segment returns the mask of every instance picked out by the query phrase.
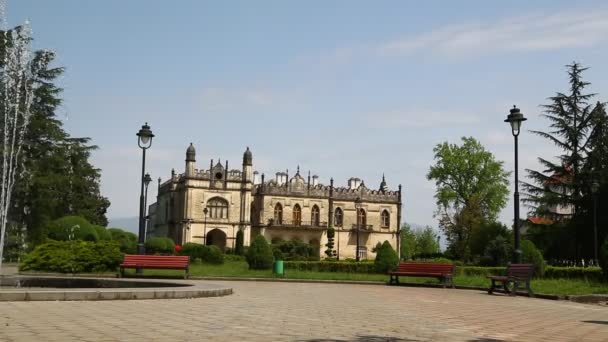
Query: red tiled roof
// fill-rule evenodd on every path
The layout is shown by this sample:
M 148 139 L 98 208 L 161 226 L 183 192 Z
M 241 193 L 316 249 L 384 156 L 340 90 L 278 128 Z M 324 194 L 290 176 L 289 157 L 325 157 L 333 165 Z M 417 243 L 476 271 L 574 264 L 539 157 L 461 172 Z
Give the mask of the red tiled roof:
M 528 221 L 534 224 L 541 225 L 549 225 L 553 224 L 553 220 L 549 219 L 551 218 L 541 217 L 528 217 Z

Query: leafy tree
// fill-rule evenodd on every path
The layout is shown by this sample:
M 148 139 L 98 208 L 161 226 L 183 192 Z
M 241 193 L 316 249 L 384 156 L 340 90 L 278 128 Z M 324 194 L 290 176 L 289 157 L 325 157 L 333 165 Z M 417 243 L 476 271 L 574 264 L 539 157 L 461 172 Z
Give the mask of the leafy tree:
M 431 227 L 427 226 L 423 229 L 411 229 L 410 224 L 403 224 L 401 232 L 401 253 L 403 260 L 411 259 L 417 255 L 429 255 L 438 253 L 439 249 L 439 245 L 437 241 L 437 236 Z
M 439 245 L 437 241 L 437 236 L 434 231 L 430 226 L 427 226 L 423 229 L 414 231 L 416 239 L 416 254 L 426 254 L 426 255 L 438 253 L 439 249 Z
M 506 239 L 502 236 L 498 235 L 486 245 L 483 254 L 483 256 L 480 261 L 480 264 L 484 266 L 505 266 L 510 260 L 512 252 L 512 244 Z
M 477 225 L 486 220 L 495 220 L 499 212 L 506 204 L 508 193 L 508 178 L 510 173 L 503 170 L 503 162 L 497 161 L 493 155 L 485 149 L 478 141 L 471 137 L 462 137 L 462 145 L 450 144 L 446 142 L 437 145 L 434 150 L 436 164 L 432 165 L 427 175 L 427 179 L 435 181 L 437 188 L 435 195 L 440 226 L 445 233 L 449 244 L 449 249 L 456 258 L 466 261 L 470 259 L 469 247 L 471 232 Z
M 406 223 L 402 225 L 400 234 L 401 244 L 400 242 L 401 258 L 404 260 L 411 260 L 413 256 L 416 252 L 416 237 L 409 224 Z
M 474 258 L 483 257 L 486 253 L 486 248 L 490 242 L 501 236 L 505 242 L 510 243 L 512 240 L 512 232 L 503 224 L 499 222 L 483 222 L 477 226 L 471 231 L 470 248 L 471 256 Z
M 536 215 L 552 219 L 558 225 L 563 225 L 570 236 L 567 246 L 562 246 L 558 256 L 562 258 L 592 257 L 593 248 L 581 248 L 592 244 L 592 214 L 593 196 L 590 192 L 592 182 L 597 181 L 604 185 L 608 183 L 608 172 L 606 168 L 608 164 L 608 121 L 604 106 L 601 102 L 591 103 L 592 98 L 596 95 L 586 90 L 590 83 L 583 80 L 582 75 L 586 68 L 574 62 L 566 66 L 569 79 L 569 93 L 558 92 L 555 96 L 549 98 L 549 104 L 543 106 L 545 110 L 544 117 L 550 121 L 549 131 L 532 131 L 536 134 L 554 143 L 561 153 L 556 160 L 550 160 L 540 157 L 539 161 L 543 166 L 543 171 L 527 170 L 532 183 L 524 183 L 524 188 L 527 194 L 524 199 Z M 605 236 L 606 230 L 601 234 Z
M 107 222 L 105 214 L 110 202 L 99 192 L 100 171 L 92 166 L 89 161 L 90 154 L 96 147 L 89 144 L 90 138 L 74 138 L 64 131 L 56 113 L 62 102 L 60 97 L 62 90 L 53 83 L 65 70 L 61 67 L 51 67 L 56 55 L 51 51 L 41 50 L 34 53 L 31 64 L 32 83 L 29 85 L 33 91 L 30 122 L 25 133 L 22 157 L 22 169 L 16 182 L 13 198 L 15 204 L 10 214 L 12 222 L 26 222 L 28 242 L 35 244 L 44 241 L 46 235 L 44 230 L 50 221 L 66 215 L 82 216 L 94 224 L 105 226 Z M 0 53 L 5 53 L 5 47 L 0 45 Z

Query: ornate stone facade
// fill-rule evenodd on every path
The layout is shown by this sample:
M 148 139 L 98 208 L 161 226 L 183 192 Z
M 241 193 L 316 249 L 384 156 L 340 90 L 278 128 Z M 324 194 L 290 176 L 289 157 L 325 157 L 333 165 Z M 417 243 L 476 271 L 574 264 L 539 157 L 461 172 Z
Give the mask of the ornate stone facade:
M 265 176 L 252 171 L 252 155 L 248 148 L 243 157 L 242 170 L 228 170 L 228 163 L 211 163 L 208 170 L 196 170 L 195 165 L 195 151 L 191 144 L 186 153 L 186 172 L 178 175 L 173 171 L 169 180 L 159 185 L 157 203 L 151 205 L 151 235 L 169 236 L 179 243 L 193 242 L 216 245 L 221 248 L 233 247 L 236 233 L 240 228 L 244 233 L 246 246 L 254 235 L 262 234 L 269 241 L 276 239 L 288 240 L 297 239 L 314 245 L 319 251 L 321 257 L 325 257 L 328 228 L 335 229 L 334 252 L 340 259 L 355 258 L 358 245 L 361 259 L 371 259 L 375 256 L 371 249 L 379 242 L 388 241 L 398 250 L 398 230 L 401 220 L 401 185 L 397 191 L 389 191 L 384 176 L 378 190 L 370 190 L 359 178 L 350 178 L 347 187 L 335 187 L 332 179 L 329 185 L 320 184 L 317 176 L 302 177 L 299 169 L 291 179 L 286 172 L 278 172 L 275 179 L 266 182 Z

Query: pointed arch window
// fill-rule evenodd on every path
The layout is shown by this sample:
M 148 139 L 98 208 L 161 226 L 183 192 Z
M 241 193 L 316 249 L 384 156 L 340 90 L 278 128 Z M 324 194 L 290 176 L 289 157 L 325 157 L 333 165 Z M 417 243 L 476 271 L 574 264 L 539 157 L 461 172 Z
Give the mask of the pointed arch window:
M 218 197 L 214 197 L 207 202 L 207 207 L 209 210 L 209 217 L 213 219 L 228 219 L 228 202 L 223 199 Z
M 281 204 L 279 203 L 278 202 L 275 206 L 274 211 L 274 222 L 277 224 L 282 224 L 283 214 L 283 209 Z
M 361 226 L 363 227 L 361 228 L 365 228 L 366 224 L 366 213 L 364 209 L 359 209 L 357 216 L 357 224 Z
M 381 227 L 384 228 L 389 228 L 390 226 L 390 215 L 389 213 L 386 209 L 382 211 L 381 218 Z
M 314 227 L 318 227 L 320 224 L 320 211 L 318 206 L 314 204 L 311 210 L 311 223 Z
M 301 224 L 301 207 L 298 205 L 300 204 L 295 204 L 293 208 L 292 219 L 293 217 L 293 224 L 296 226 L 300 226 Z
M 343 224 L 343 212 L 341 208 L 336 208 L 334 215 L 334 225 L 338 227 L 341 227 Z

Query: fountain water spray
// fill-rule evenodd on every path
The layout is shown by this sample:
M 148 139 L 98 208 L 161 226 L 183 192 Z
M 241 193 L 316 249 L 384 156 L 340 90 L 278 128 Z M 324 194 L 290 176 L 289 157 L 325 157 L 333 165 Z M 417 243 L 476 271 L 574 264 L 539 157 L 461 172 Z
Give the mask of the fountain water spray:
M 0 0 L 0 51 L 0 135 L 1 143 L 0 147 L 2 155 L 0 187 L 0 275 L 2 271 L 2 263 L 5 240 L 6 228 L 11 201 L 12 192 L 19 165 L 19 158 L 23 143 L 25 133 L 30 120 L 30 109 L 33 93 L 32 84 L 30 42 L 31 34 L 28 22 L 9 30 L 6 15 L 6 0 Z

